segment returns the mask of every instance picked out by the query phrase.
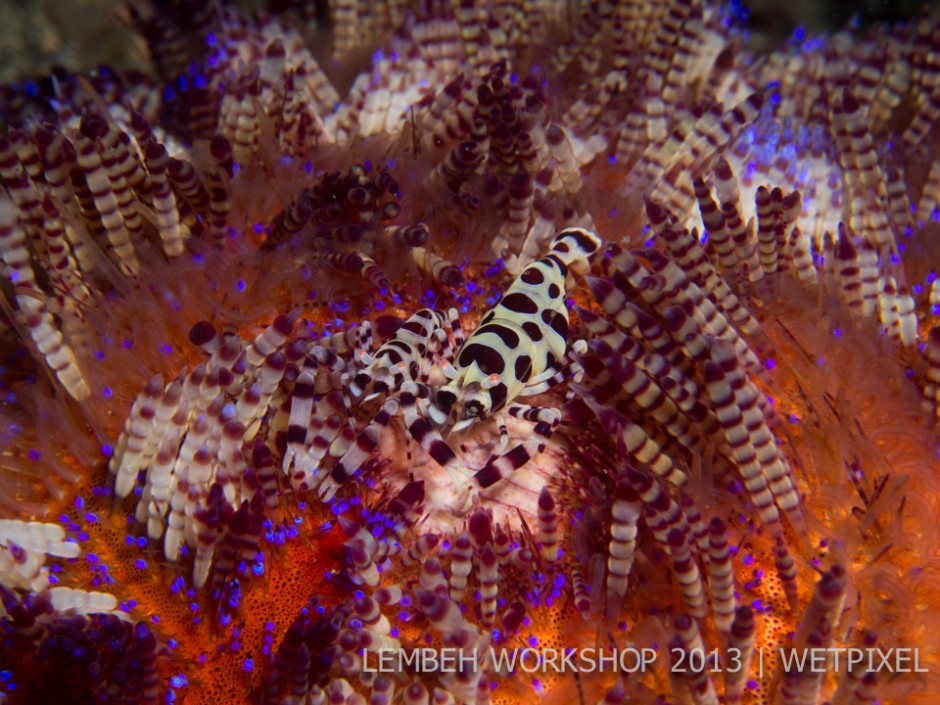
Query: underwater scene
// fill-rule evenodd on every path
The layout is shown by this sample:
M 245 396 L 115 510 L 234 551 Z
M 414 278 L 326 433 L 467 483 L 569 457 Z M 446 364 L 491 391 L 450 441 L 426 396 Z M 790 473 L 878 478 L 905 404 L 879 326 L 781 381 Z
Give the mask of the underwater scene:
M 76 1 L 74 32 L 115 63 L 93 68 L 49 40 L 44 52 L 7 12 L 0 112 L 0 704 L 373 705 L 936 705 L 940 694 L 940 25 L 930 7 L 849 19 L 846 8 L 774 14 L 702 0 L 403 0 L 239 3 L 155 0 L 98 3 L 113 31 L 107 38 L 84 29 L 86 0 Z

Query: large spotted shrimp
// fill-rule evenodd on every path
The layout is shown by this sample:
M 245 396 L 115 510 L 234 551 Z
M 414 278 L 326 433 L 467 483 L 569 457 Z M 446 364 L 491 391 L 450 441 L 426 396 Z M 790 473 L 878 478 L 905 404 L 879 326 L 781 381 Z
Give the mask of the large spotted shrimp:
M 596 233 L 580 227 L 570 227 L 557 234 L 547 255 L 524 268 L 496 305 L 483 316 L 478 327 L 463 341 L 454 311 L 445 314 L 427 308 L 417 312 L 373 355 L 359 353 L 365 368 L 345 381 L 346 392 L 356 397 L 387 395 L 386 401 L 319 486 L 319 497 L 328 501 L 375 449 L 382 429 L 400 412 L 409 438 L 415 441 L 451 476 L 459 495 L 469 486 L 470 492 L 488 487 L 509 476 L 541 451 L 561 420 L 561 410 L 519 403 L 518 399 L 546 392 L 566 378 L 569 321 L 566 300 L 569 270 L 583 273 L 602 243 Z M 493 416 L 499 421 L 500 441 L 494 454 L 482 469 L 471 471 L 441 435 L 441 431 L 459 432 Z M 507 450 L 509 436 L 502 414 L 534 422 L 534 436 Z M 447 381 L 437 389 L 429 380 L 429 366 L 439 364 Z

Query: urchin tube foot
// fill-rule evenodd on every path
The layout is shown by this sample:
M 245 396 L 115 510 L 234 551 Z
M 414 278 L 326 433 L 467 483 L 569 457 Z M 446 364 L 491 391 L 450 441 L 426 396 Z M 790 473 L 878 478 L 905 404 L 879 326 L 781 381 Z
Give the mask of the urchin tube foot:
M 473 480 L 468 471 L 462 479 L 455 472 L 451 476 L 454 488 L 452 501 L 446 505 L 447 511 L 456 517 L 463 517 L 467 516 L 474 505 L 479 492 L 479 487 Z

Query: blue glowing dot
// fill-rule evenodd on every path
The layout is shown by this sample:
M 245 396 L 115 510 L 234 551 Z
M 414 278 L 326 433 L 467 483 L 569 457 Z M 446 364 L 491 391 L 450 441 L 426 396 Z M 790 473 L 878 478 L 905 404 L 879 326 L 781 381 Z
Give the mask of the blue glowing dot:
M 840 328 L 836 328 L 833 333 L 835 337 L 841 337 L 842 333 L 842 331 Z
M 250 673 L 254 670 L 254 661 L 250 658 L 246 658 L 243 662 L 242 667 L 245 672 Z
M 110 387 L 106 387 L 103 391 L 104 396 L 107 398 L 111 398 L 113 395 L 113 391 Z
M 240 293 L 244 292 L 246 289 L 246 284 L 244 280 L 245 279 L 239 279 L 236 284 L 236 290 Z
M 771 370 L 775 369 L 776 365 L 775 361 L 771 358 L 768 358 L 765 363 L 765 367 L 769 370 Z
M 146 560 L 142 559 L 137 559 L 134 564 L 136 569 L 140 570 L 144 570 L 148 567 L 147 566 Z
M 38 461 L 41 455 L 40 451 L 36 449 L 30 449 L 27 454 L 29 458 L 34 461 Z
M 171 677 L 169 681 L 171 688 L 178 689 L 186 687 L 188 685 L 188 681 L 185 675 L 181 674 L 178 674 Z
M 165 343 L 159 346 L 160 351 L 165 354 L 168 355 L 172 354 L 173 350 L 172 346 Z
M 97 350 L 95 353 L 96 360 L 103 361 L 105 358 L 104 352 L 101 350 Z

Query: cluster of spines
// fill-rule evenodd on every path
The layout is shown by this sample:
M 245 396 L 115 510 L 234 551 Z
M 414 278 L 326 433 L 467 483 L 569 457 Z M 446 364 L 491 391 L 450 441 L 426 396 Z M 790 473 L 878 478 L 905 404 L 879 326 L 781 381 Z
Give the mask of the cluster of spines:
M 201 587 L 213 574 L 212 587 L 220 588 L 241 561 L 250 566 L 256 562 L 265 508 L 275 504 L 278 490 L 270 451 L 257 432 L 275 401 L 289 361 L 283 350 L 296 321 L 296 316 L 281 316 L 247 345 L 236 336 L 219 336 L 208 322 L 194 326 L 190 339 L 208 354 L 208 361 L 166 384 L 157 374 L 136 399 L 110 464 L 118 498 L 126 497 L 137 486 L 139 474 L 143 481 L 139 487 L 136 520 L 146 525 L 150 539 L 163 539 L 165 556 L 172 561 L 178 561 L 183 544 L 195 551 L 194 583 Z
M 556 217 L 571 220 L 576 214 L 566 196 L 578 192 L 582 186 L 577 165 L 587 157 L 577 154 L 578 146 L 565 128 L 550 120 L 543 93 L 534 74 L 521 80 L 510 72 L 507 62 L 498 62 L 481 76 L 460 74 L 446 85 L 418 116 L 425 123 L 421 150 L 441 157 L 429 178 L 430 184 L 445 189 L 454 196 L 465 210 L 478 210 L 486 202 L 505 215 L 505 224 L 493 246 L 495 252 L 533 259 L 555 231 Z
M 0 255 L 8 275 L 18 292 L 15 299 L 33 344 L 50 371 L 71 397 L 80 402 L 89 398 L 91 392 L 78 364 L 71 346 L 64 340 L 37 284 L 31 267 L 29 251 L 23 230 L 16 221 L 15 209 L 10 201 L 0 194 Z
M 395 254 L 404 251 L 423 250 L 431 234 L 425 224 L 400 225 L 394 224 L 400 212 L 398 185 L 386 169 L 369 170 L 361 165 L 355 165 L 345 174 L 334 172 L 318 174 L 314 185 L 298 193 L 285 208 L 276 215 L 266 233 L 262 249 L 271 249 L 284 244 L 293 249 L 309 249 L 328 270 L 358 275 L 376 290 L 387 289 L 391 281 L 380 263 L 389 261 L 402 268 Z
M 187 249 L 187 240 L 197 236 L 206 248 L 225 243 L 229 197 L 226 184 L 231 176 L 230 148 L 222 136 L 212 140 L 210 166 L 200 171 L 184 158 L 169 158 L 164 144 L 159 142 L 149 122 L 139 113 L 131 111 L 126 124 L 94 111 L 85 111 L 75 128 L 41 124 L 29 131 L 12 130 L 0 140 L 0 177 L 10 193 L 2 201 L 3 252 L 13 284 L 30 296 L 17 296 L 17 304 L 39 351 L 68 393 L 81 402 L 91 394 L 85 372 L 51 315 L 57 313 L 74 336 L 81 334 L 77 325 L 98 302 L 105 281 L 118 286 L 139 276 L 143 260 L 149 259 L 156 245 L 168 259 L 178 259 Z M 49 290 L 37 285 L 32 262 L 49 275 Z M 80 338 L 74 342 L 83 346 L 87 341 Z
M 636 424 L 620 423 L 639 412 L 657 423 L 685 452 L 697 452 L 705 442 L 724 444 L 722 425 L 709 398 L 704 397 L 708 364 L 714 361 L 715 339 L 726 345 L 732 358 L 752 375 L 762 375 L 762 366 L 724 309 L 719 308 L 680 267 L 655 250 L 634 253 L 614 245 L 605 261 L 609 278 L 589 277 L 589 284 L 601 308 L 612 320 L 608 322 L 586 311 L 583 324 L 597 339 L 589 344 L 591 355 L 581 358 L 581 364 L 602 378 L 581 394 L 589 404 L 596 407 L 602 425 L 622 425 L 626 450 L 634 453 L 641 447 L 632 438 Z M 677 484 L 684 483 L 684 473 L 672 463 L 656 457 L 655 470 Z M 749 327 L 751 317 L 735 300 L 733 309 L 739 327 Z M 752 389 L 746 394 L 766 414 L 766 401 Z M 643 462 L 650 464 L 652 459 L 647 450 Z M 644 260 L 650 263 L 651 271 L 640 264 Z M 641 300 L 648 309 L 637 305 Z
M 451 546 L 442 542 L 437 534 L 418 534 L 405 552 L 389 552 L 389 536 L 382 537 L 365 525 L 343 517 L 340 521 L 347 539 L 347 564 L 345 577 L 360 587 L 351 598 L 327 610 L 314 599 L 292 623 L 269 658 L 264 677 L 264 702 L 288 696 L 322 698 L 341 693 L 345 698 L 370 696 L 377 703 L 390 702 L 398 691 L 407 703 L 485 702 L 493 666 L 484 647 L 493 640 L 510 645 L 528 621 L 526 602 L 541 590 L 550 590 L 554 574 L 540 574 L 534 545 L 523 535 L 520 545 L 504 527 L 494 524 L 486 511 L 478 510 L 470 516 L 464 529 Z M 416 680 L 363 671 L 363 659 L 375 659 L 379 649 L 393 655 L 406 647 L 400 638 L 401 624 L 415 624 L 427 635 L 439 638 L 442 645 L 465 654 L 459 669 L 442 671 L 436 678 Z M 414 519 L 423 511 L 420 487 L 417 493 L 406 491 L 410 518 L 398 514 L 395 532 L 412 532 Z M 386 564 L 396 561 L 395 582 L 379 578 L 374 561 Z M 543 516 L 542 531 L 549 537 L 557 531 L 557 520 Z M 475 606 L 466 591 L 470 587 L 476 588 Z M 551 503 L 551 495 L 543 492 L 543 504 Z M 551 554 L 551 538 L 541 548 Z M 399 500 L 389 503 L 390 510 Z
M 675 614 L 660 617 L 669 638 L 670 677 L 674 696 L 696 703 L 716 702 L 722 692 L 729 703 L 743 701 L 759 641 L 761 614 L 767 605 L 743 605 L 734 571 L 735 551 L 728 543 L 733 531 L 723 519 L 715 515 L 706 526 L 692 498 L 682 492 L 679 501 L 673 500 L 661 483 L 639 470 L 630 468 L 618 475 L 606 506 L 610 543 L 606 547 L 597 537 L 597 525 L 585 517 L 575 521 L 570 537 L 564 539 L 575 548 L 560 567 L 571 575 L 572 601 L 587 621 L 595 619 L 607 608 L 606 619 L 616 620 L 631 580 L 643 581 L 643 568 L 631 570 L 635 554 L 646 553 L 647 560 L 662 561 L 655 551 L 664 552 L 675 584 Z M 848 578 L 845 568 L 837 563 L 821 573 L 808 602 L 802 608 L 796 596 L 796 576 L 791 555 L 784 548 L 786 559 L 778 562 L 779 577 L 799 626 L 785 650 L 826 649 L 845 641 L 846 628 L 842 623 Z M 777 691 L 784 702 L 818 703 L 826 680 L 825 672 L 794 667 L 784 671 Z M 850 669 L 843 667 L 833 678 L 838 702 L 867 702 L 877 679 L 865 664 Z M 858 641 L 859 648 L 876 648 L 877 636 L 866 630 Z M 595 494 L 584 514 L 604 512 L 604 499 Z M 710 647 L 711 631 L 707 626 L 709 615 L 721 637 L 721 648 Z M 653 537 L 653 545 L 637 531 L 641 522 Z M 606 590 L 603 578 L 605 565 L 602 552 L 606 552 Z M 723 687 L 719 687 L 718 672 L 723 673 Z M 693 666 L 692 651 L 701 659 Z M 598 552 L 586 561 L 586 554 L 592 550 Z M 777 549 L 784 545 L 778 537 Z
M 753 295 L 755 284 L 762 291 L 773 291 L 778 273 L 793 277 L 802 285 L 814 288 L 824 287 L 836 294 L 855 318 L 877 319 L 883 331 L 901 346 L 911 348 L 919 338 L 914 299 L 906 286 L 898 283 L 895 260 L 889 243 L 857 235 L 843 222 L 839 222 L 836 235 L 826 231 L 816 238 L 803 231 L 798 224 L 802 199 L 799 190 L 784 194 L 783 189 L 760 186 L 755 191 L 756 220 L 745 221 L 734 174 L 728 161 L 720 158 L 715 169 L 715 189 L 720 206 L 702 177 L 695 180 L 695 190 L 701 216 L 709 237 L 704 246 L 698 245 L 694 237 L 684 236 L 691 247 L 703 253 L 707 272 L 717 274 L 725 295 L 722 300 L 731 313 L 740 312 L 737 303 Z M 655 231 L 662 237 L 674 256 L 680 255 L 673 243 L 679 236 L 667 213 L 655 202 L 647 201 L 647 211 Z M 735 323 L 748 333 L 753 332 L 753 323 L 736 316 Z M 700 271 L 695 273 L 696 282 L 706 282 Z
M 58 697 L 64 691 L 75 697 L 118 703 L 157 704 L 163 689 L 157 663 L 160 648 L 156 636 L 146 622 L 132 622 L 99 606 L 79 610 L 62 600 L 58 603 L 43 593 L 21 596 L 4 586 L 0 586 L 0 607 L 4 616 L 0 624 L 8 653 L 19 652 L 22 670 L 14 679 L 25 678 L 29 668 L 41 673 L 57 673 L 53 682 L 29 681 L 17 685 L 31 689 L 27 696 L 39 700 Z

